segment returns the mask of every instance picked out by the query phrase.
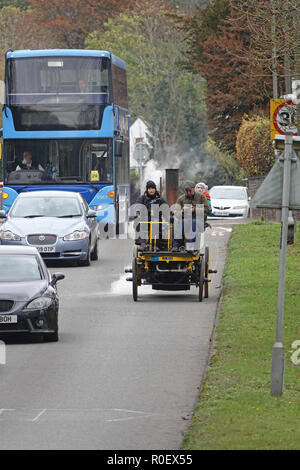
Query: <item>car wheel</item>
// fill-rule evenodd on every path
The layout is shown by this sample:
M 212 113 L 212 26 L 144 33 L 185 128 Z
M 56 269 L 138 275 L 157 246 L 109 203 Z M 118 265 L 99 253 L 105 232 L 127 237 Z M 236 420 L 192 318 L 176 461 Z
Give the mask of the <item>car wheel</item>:
M 98 260 L 99 256 L 98 251 L 98 238 L 95 243 L 95 246 L 91 254 L 91 260 L 94 261 Z
M 44 341 L 51 342 L 57 342 L 59 340 L 58 331 L 58 330 L 53 333 L 51 333 L 44 335 Z
M 82 266 L 90 266 L 91 262 L 91 245 L 89 242 L 87 255 L 85 260 L 79 261 L 79 265 Z

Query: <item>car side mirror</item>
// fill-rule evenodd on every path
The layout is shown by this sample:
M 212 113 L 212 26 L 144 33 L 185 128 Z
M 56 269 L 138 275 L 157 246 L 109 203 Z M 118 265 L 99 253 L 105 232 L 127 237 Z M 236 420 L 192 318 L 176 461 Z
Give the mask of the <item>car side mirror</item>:
M 249 195 L 248 200 L 249 201 L 251 201 L 251 197 Z
M 4 219 L 7 218 L 6 212 L 4 210 L 0 210 L 0 219 Z
M 56 284 L 59 280 L 63 280 L 65 277 L 66 276 L 62 273 L 60 272 L 56 272 L 52 274 L 52 279 L 50 283 L 53 286 L 57 285 Z
M 88 219 L 89 218 L 93 218 L 97 217 L 97 212 L 94 210 L 90 209 L 87 214 Z

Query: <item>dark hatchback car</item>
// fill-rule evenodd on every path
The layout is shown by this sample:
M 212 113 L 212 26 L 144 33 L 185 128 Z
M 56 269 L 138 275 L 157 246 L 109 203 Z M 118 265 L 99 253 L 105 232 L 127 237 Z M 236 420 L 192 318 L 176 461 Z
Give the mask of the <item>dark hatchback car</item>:
M 44 340 L 53 341 L 58 341 L 58 317 L 59 301 L 56 286 L 57 281 L 64 278 L 64 274 L 60 273 L 55 273 L 51 275 L 36 248 L 19 246 L 0 246 L 0 338 L 5 340 L 8 336 L 24 334 L 42 336 Z

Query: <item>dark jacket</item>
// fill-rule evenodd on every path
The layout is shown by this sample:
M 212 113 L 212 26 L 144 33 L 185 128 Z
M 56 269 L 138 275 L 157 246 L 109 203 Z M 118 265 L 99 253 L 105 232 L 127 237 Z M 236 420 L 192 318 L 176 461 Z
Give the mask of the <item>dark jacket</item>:
M 151 213 L 151 206 L 154 204 L 159 204 L 159 206 L 165 204 L 167 204 L 165 200 L 163 199 L 157 191 L 156 192 L 152 198 L 147 194 L 147 191 L 137 199 L 136 203 L 145 205 L 149 213 L 150 211 Z
M 19 166 L 21 170 L 39 170 L 38 165 L 32 163 L 30 164 L 32 165 L 28 166 L 22 162 L 23 163 L 19 163 L 19 165 L 17 166 Z

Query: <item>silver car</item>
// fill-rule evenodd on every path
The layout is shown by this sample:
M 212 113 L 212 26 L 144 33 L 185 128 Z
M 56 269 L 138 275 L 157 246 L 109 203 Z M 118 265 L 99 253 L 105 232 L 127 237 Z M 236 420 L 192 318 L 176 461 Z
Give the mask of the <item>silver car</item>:
M 212 212 L 212 216 L 217 217 L 243 217 L 245 218 L 249 216 L 250 207 L 249 203 L 249 199 L 246 187 L 240 186 L 213 186 L 209 191 L 211 199 Z
M 34 191 L 19 194 L 6 216 L 4 211 L 0 211 L 0 218 L 4 219 L 0 229 L 0 239 L 2 245 L 24 245 L 36 247 L 41 255 L 46 260 L 75 260 L 81 265 L 89 266 L 92 260 L 98 260 L 98 225 L 95 211 L 90 210 L 84 198 L 78 193 L 62 191 Z

